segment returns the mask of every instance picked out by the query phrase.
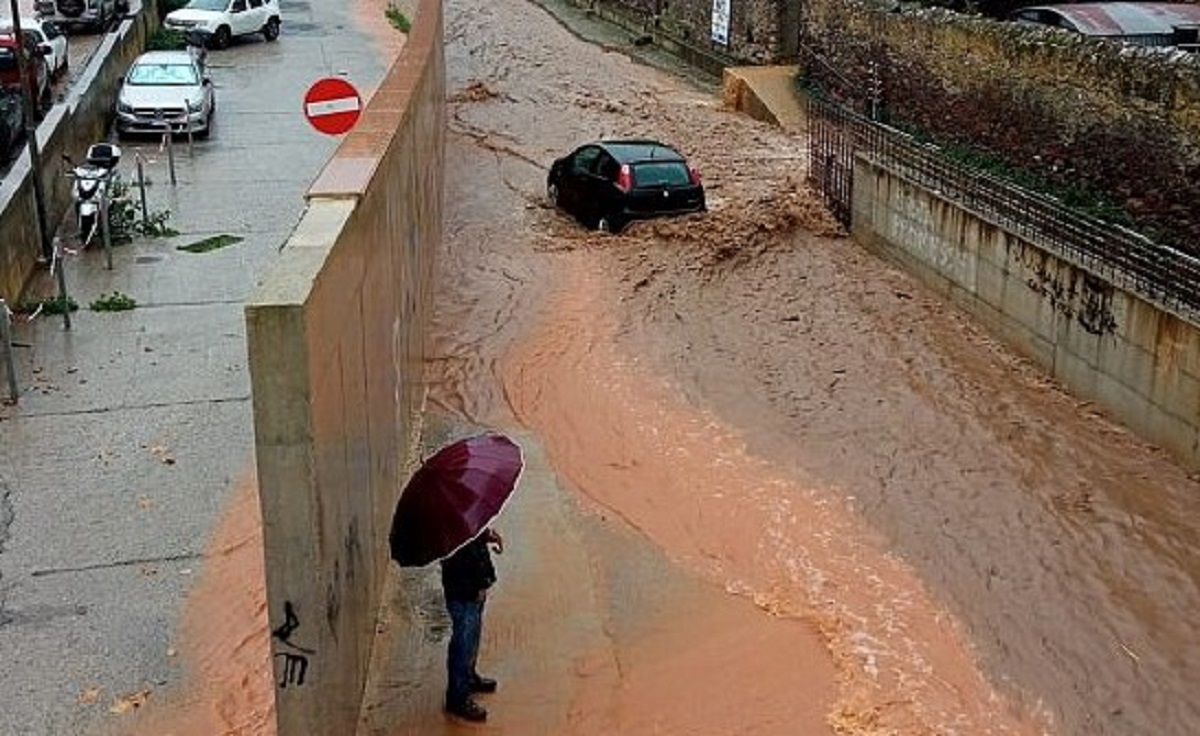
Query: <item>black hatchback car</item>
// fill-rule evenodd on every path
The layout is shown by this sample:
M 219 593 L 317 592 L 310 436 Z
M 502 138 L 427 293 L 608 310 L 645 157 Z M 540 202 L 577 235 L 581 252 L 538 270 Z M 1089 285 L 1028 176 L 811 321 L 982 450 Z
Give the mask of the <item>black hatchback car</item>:
M 672 214 L 704 211 L 706 207 L 704 191 L 699 174 L 675 148 L 653 140 L 607 140 L 584 145 L 552 163 L 547 179 L 547 195 L 551 202 L 574 216 L 586 226 L 609 232 L 619 232 L 630 220 Z

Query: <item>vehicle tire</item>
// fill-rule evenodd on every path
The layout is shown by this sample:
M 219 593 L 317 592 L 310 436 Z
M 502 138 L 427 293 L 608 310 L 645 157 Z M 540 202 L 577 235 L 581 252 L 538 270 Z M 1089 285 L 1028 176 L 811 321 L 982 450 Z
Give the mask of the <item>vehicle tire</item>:
M 552 183 L 548 183 L 547 188 L 547 199 L 553 206 L 558 207 L 560 203 L 559 201 L 560 195 L 557 184 Z
M 207 140 L 210 136 L 213 120 L 213 115 L 211 111 L 205 122 L 205 126 L 202 130 L 195 132 L 195 137 L 201 140 Z
M 217 29 L 212 38 L 212 44 L 215 49 L 224 49 L 228 47 L 232 39 L 231 29 L 227 26 L 222 26 Z
M 79 231 L 78 238 L 81 246 L 88 242 L 88 236 L 96 226 L 96 215 L 81 215 L 79 222 Z
M 598 218 L 596 229 L 603 233 L 616 234 L 620 232 L 624 223 L 617 217 L 610 215 L 602 215 Z
M 272 42 L 278 39 L 280 32 L 280 20 L 277 18 L 270 18 L 262 30 L 262 35 L 267 42 Z

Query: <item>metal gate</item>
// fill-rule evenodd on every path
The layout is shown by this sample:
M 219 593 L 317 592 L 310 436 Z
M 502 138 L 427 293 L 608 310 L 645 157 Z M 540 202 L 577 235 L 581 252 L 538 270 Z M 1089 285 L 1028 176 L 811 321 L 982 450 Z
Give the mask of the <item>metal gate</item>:
M 853 165 L 857 141 L 861 141 L 864 119 L 839 105 L 809 96 L 807 104 L 810 138 L 810 162 L 809 182 L 822 196 L 825 204 L 838 221 L 849 229 L 851 218 L 853 183 Z

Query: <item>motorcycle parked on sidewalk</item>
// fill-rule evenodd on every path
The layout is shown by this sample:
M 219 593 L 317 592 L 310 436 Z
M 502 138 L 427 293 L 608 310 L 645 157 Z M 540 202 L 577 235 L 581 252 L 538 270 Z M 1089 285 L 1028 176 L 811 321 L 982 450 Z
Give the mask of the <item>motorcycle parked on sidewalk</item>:
M 71 168 L 69 175 L 73 180 L 72 191 L 80 244 L 86 249 L 99 229 L 106 227 L 111 192 L 119 181 L 120 176 L 116 169 L 122 153 L 118 146 L 108 143 L 98 143 L 89 146 L 84 163 L 77 165 L 64 153 L 62 158 Z

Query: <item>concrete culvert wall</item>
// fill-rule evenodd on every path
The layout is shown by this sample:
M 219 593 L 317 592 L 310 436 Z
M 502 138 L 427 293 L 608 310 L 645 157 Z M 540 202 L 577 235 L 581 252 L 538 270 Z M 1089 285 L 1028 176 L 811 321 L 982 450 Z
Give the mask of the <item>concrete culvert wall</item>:
M 415 457 L 424 392 L 422 374 L 432 260 L 441 240 L 445 89 L 441 1 L 422 0 L 404 49 L 367 106 L 355 129 L 347 135 L 308 193 L 308 208 L 274 268 L 246 309 L 267 588 L 279 734 L 313 736 L 354 734 L 371 655 L 378 606 L 389 562 L 387 540 L 392 510 Z

